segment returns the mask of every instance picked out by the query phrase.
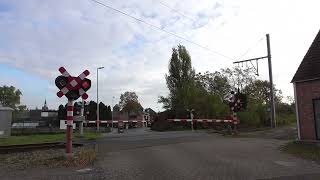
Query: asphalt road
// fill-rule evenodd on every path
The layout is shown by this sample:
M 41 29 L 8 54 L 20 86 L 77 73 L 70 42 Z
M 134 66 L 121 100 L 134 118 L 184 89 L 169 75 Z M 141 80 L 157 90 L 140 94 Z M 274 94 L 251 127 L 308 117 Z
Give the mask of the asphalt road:
M 7 177 L 9 179 L 29 179 L 97 179 L 120 180 L 125 179 L 150 180 L 154 179 L 161 180 L 187 180 L 206 179 L 230 180 L 271 179 L 283 180 L 308 179 L 320 179 L 320 165 L 314 162 L 295 158 L 295 157 L 282 153 L 278 148 L 288 141 L 258 138 L 235 138 L 225 137 L 215 134 L 209 134 L 205 132 L 154 132 L 144 129 L 134 129 L 127 131 L 123 134 L 112 133 L 107 135 L 98 141 L 96 148 L 98 155 L 98 159 L 94 166 L 86 169 L 37 169 L 21 172 L 14 176 Z M 6 179 L 6 175 L 1 178 Z

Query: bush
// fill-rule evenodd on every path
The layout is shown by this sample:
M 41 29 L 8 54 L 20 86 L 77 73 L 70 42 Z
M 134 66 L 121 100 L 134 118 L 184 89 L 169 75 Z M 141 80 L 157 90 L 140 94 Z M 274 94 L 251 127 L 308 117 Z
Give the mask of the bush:
M 170 126 L 170 123 L 165 119 L 161 119 L 160 121 L 160 119 L 156 121 L 152 124 L 151 129 L 151 130 L 158 131 L 164 131 L 169 130 Z
M 241 122 L 240 123 L 246 126 L 256 126 L 254 127 L 268 126 L 270 123 L 269 119 L 269 115 L 266 109 L 266 106 L 261 103 L 257 103 L 251 102 L 248 105 L 248 109 L 244 110 L 246 111 L 240 112 L 239 111 L 238 116 Z
M 277 113 L 276 116 L 277 125 L 285 125 L 292 124 L 296 122 L 296 115 L 293 113 L 289 114 L 285 113 Z

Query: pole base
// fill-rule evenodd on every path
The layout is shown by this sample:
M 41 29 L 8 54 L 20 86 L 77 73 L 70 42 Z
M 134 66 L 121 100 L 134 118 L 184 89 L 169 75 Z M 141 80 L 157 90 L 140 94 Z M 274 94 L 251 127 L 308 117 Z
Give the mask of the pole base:
M 73 153 L 64 153 L 65 160 L 66 158 L 68 160 L 73 159 L 74 155 Z

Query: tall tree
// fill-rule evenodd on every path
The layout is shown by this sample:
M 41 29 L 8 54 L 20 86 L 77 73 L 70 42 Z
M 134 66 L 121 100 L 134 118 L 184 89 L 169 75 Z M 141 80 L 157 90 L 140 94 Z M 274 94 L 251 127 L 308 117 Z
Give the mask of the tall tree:
M 107 106 L 107 118 L 108 120 L 112 119 L 112 115 L 111 106 Z
M 188 52 L 184 46 L 178 44 L 178 47 L 172 49 L 172 55 L 169 64 L 169 71 L 166 75 L 166 80 L 167 86 L 169 90 L 169 97 L 162 97 L 164 96 L 159 97 L 159 102 L 164 104 L 163 108 L 169 109 L 173 109 L 180 112 L 185 111 L 190 105 L 190 97 L 192 96 L 193 88 L 195 87 L 194 80 L 195 72 L 192 66 L 191 62 L 191 58 Z
M 108 120 L 108 111 L 107 113 L 108 110 L 106 105 L 102 102 L 100 102 L 99 105 L 99 118 L 102 120 Z
M 133 112 L 137 114 L 141 114 L 143 110 L 143 108 L 140 103 L 139 103 L 137 94 L 134 92 L 126 92 L 122 94 L 121 93 L 120 99 L 120 103 L 119 103 L 121 111 L 124 111 L 128 113 L 129 114 Z
M 97 103 L 93 101 L 90 101 L 89 104 L 86 109 L 85 112 L 88 112 L 87 117 L 88 120 L 96 120 L 97 118 Z
M 269 104 L 270 98 L 270 85 L 269 81 L 263 80 L 254 80 L 253 82 L 245 86 L 244 90 L 243 90 L 249 97 L 250 98 L 255 100 L 264 104 Z M 281 90 L 277 89 L 274 86 L 275 97 L 275 101 L 277 104 L 282 102 L 282 94 Z
M 226 77 L 228 77 L 228 80 L 230 85 L 233 90 L 235 90 L 239 88 L 241 90 L 246 86 L 253 83 L 252 82 L 257 79 L 252 69 L 248 68 L 247 69 L 243 69 L 239 67 L 234 67 L 230 69 L 230 68 L 221 69 L 221 73 Z
M 10 86 L 4 86 L 0 87 L 0 103 L 4 106 L 10 107 L 14 109 L 18 108 L 16 106 L 20 104 L 20 98 L 22 94 L 20 90 L 15 88 L 16 87 Z
M 230 93 L 231 87 L 231 85 L 230 85 L 227 77 L 221 73 L 217 71 L 213 73 L 211 73 L 207 71 L 208 72 L 202 73 L 197 73 L 195 77 L 196 83 L 203 88 L 208 92 L 213 95 L 217 95 L 221 100 L 225 100 Z

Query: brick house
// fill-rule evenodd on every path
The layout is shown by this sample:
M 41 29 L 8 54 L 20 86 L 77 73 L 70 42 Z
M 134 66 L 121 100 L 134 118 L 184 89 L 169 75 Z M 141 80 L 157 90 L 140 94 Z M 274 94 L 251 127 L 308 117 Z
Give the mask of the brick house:
M 296 111 L 298 135 L 299 140 L 309 141 L 320 140 L 320 30 L 317 35 L 303 59 L 292 80 L 294 90 Z

